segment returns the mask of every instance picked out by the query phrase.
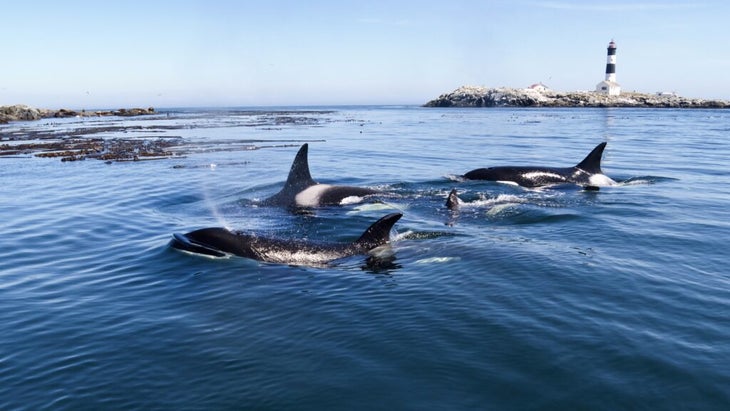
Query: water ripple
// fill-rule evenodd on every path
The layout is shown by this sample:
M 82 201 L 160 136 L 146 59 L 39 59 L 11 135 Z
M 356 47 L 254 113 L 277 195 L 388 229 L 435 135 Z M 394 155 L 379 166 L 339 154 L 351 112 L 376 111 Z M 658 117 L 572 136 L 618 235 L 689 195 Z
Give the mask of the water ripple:
M 267 150 L 230 151 L 206 150 L 169 161 L 105 164 L 101 162 L 62 163 L 38 158 L 3 158 L 0 182 L 5 194 L 0 211 L 0 409 L 295 408 L 374 408 L 385 404 L 394 409 L 563 408 L 635 408 L 638 403 L 663 408 L 722 409 L 730 400 L 727 369 L 730 301 L 725 255 L 727 178 L 718 167 L 729 154 L 720 126 L 728 114 L 701 111 L 569 110 L 451 110 L 411 108 L 354 108 L 300 115 L 304 124 L 259 125 L 291 115 L 242 111 L 182 111 L 156 119 L 117 121 L 116 126 L 152 126 L 190 141 L 211 142 L 217 147 L 251 141 Z M 389 258 L 372 265 L 366 256 L 347 257 L 327 267 L 294 267 L 236 258 L 208 260 L 169 248 L 170 234 L 218 224 L 274 235 L 329 241 L 353 241 L 376 219 L 393 210 L 403 211 Z M 569 165 L 583 157 L 597 135 L 609 139 L 603 170 L 623 183 L 591 193 L 572 188 L 537 190 L 449 178 L 474 167 L 512 163 Z M 300 141 L 311 141 L 310 168 L 319 182 L 377 187 L 386 192 L 378 201 L 292 214 L 286 210 L 257 206 L 256 201 L 280 190 Z M 466 204 L 456 213 L 444 208 L 445 197 L 455 187 Z M 37 126 L 60 131 L 86 126 L 73 119 Z

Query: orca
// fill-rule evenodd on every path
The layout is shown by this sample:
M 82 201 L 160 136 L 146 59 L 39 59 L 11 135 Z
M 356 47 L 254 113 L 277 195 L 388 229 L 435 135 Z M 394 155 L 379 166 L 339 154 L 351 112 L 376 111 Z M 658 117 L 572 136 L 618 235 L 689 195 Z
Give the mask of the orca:
M 446 205 L 447 209 L 454 211 L 458 211 L 460 205 L 464 202 L 458 197 L 457 193 L 457 189 L 452 189 L 447 198 Z
M 578 185 L 590 190 L 595 190 L 601 186 L 607 186 L 616 184 L 616 182 L 604 174 L 601 169 L 601 158 L 607 143 L 603 142 L 595 147 L 577 166 L 562 168 L 551 167 L 507 166 L 473 169 L 462 176 L 466 180 L 485 180 L 511 183 L 530 188 L 569 183 Z
M 389 242 L 391 230 L 396 222 L 402 217 L 402 213 L 392 213 L 381 218 L 370 226 L 358 239 L 351 243 L 338 243 L 316 242 L 299 239 L 289 239 L 260 236 L 255 233 L 234 231 L 219 227 L 204 228 L 184 234 L 174 233 L 171 242 L 172 247 L 183 251 L 215 257 L 225 257 L 233 255 L 265 262 L 299 265 L 320 266 L 340 258 L 362 254 L 367 254 L 372 250 Z
M 377 190 L 360 187 L 320 184 L 313 180 L 310 173 L 308 161 L 308 144 L 304 143 L 296 155 L 291 167 L 287 180 L 281 191 L 263 201 L 263 205 L 270 205 L 283 206 L 291 208 L 311 208 L 332 205 L 341 205 L 345 199 L 353 198 L 358 200 L 367 195 L 378 194 Z

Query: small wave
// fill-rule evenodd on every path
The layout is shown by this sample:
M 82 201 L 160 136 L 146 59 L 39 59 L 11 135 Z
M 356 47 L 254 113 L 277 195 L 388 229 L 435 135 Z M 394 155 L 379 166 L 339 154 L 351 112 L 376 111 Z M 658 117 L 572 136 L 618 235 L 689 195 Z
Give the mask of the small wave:
M 368 253 L 369 256 L 380 259 L 385 259 L 392 258 L 395 254 L 394 250 L 390 244 L 385 244 L 370 250 Z
M 484 203 L 487 205 L 513 204 L 519 204 L 529 202 L 526 198 L 515 195 L 509 194 L 499 194 L 496 198 L 492 199 L 484 200 Z
M 674 181 L 678 181 L 678 179 L 668 177 L 648 176 L 640 176 L 636 177 L 632 177 L 618 182 L 618 186 L 650 185 L 662 182 Z
M 461 176 L 451 174 L 447 174 L 447 175 L 443 176 L 447 179 L 454 182 L 458 182 L 460 183 L 466 181 L 466 179 L 465 179 Z
M 350 211 L 345 214 L 352 215 L 360 213 L 364 213 L 376 211 L 391 210 L 398 210 L 403 211 L 403 207 L 397 207 L 394 205 L 383 202 L 378 202 L 374 203 L 363 204 L 355 207 Z M 341 204 L 345 205 L 348 204 L 356 204 L 354 203 L 345 203 L 346 198 Z
M 418 232 L 409 230 L 403 233 L 399 233 L 394 237 L 394 241 L 406 240 L 415 240 L 434 239 L 436 238 L 453 236 L 453 233 L 433 231 L 431 232 Z
M 495 216 L 500 214 L 504 211 L 508 209 L 519 205 L 519 203 L 506 203 L 504 204 L 498 204 L 488 210 L 487 215 L 490 216 Z
M 394 241 L 398 241 L 412 237 L 409 237 L 415 233 L 411 230 L 410 230 L 403 233 L 397 233 L 392 240 Z
M 494 198 L 484 198 L 472 201 L 463 201 L 459 203 L 459 207 L 463 209 L 474 208 L 496 208 L 503 209 L 507 207 L 515 206 L 521 204 L 527 203 L 529 200 L 523 197 L 511 194 L 500 194 Z
M 416 259 L 415 264 L 427 264 L 446 263 L 456 261 L 460 261 L 462 257 L 429 257 L 431 258 L 426 258 L 417 260 Z

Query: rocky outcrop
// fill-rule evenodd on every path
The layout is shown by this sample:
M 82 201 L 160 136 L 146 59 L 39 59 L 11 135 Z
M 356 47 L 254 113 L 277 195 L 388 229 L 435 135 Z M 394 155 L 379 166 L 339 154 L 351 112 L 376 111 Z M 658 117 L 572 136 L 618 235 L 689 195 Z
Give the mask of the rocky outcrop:
M 147 108 L 138 108 L 98 111 L 87 111 L 85 110 L 77 111 L 65 109 L 54 110 L 33 108 L 26 105 L 13 105 L 11 106 L 0 106 L 0 124 L 4 124 L 13 121 L 30 121 L 44 118 L 87 117 L 112 116 L 135 116 L 155 114 L 155 109 L 151 107 Z
M 26 105 L 15 105 L 11 106 L 0 106 L 0 123 L 6 123 L 10 121 L 28 121 L 41 119 L 49 116 L 50 111 L 48 110 L 34 108 Z
M 450 93 L 443 94 L 437 98 L 426 103 L 424 107 L 638 107 L 661 108 L 730 108 L 730 102 L 725 100 L 709 100 L 688 98 L 675 95 L 662 95 L 631 92 L 624 92 L 618 96 L 611 96 L 590 91 L 560 92 L 549 90 L 502 88 L 491 88 L 471 86 L 463 86 Z
M 94 111 L 88 112 L 84 110 L 80 112 L 66 109 L 60 109 L 53 114 L 53 117 L 59 118 L 68 117 L 79 117 L 122 116 L 128 117 L 135 116 L 155 114 L 156 113 L 154 108 L 150 107 L 151 108 L 138 108 L 124 109 L 101 111 Z

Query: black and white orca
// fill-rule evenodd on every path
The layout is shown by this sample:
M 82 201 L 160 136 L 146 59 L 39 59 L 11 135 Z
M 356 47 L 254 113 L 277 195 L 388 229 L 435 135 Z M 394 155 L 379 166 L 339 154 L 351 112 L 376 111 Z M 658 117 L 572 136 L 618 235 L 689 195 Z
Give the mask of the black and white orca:
M 607 143 L 603 142 L 598 145 L 579 163 L 575 166 L 565 168 L 521 166 L 506 166 L 474 169 L 461 176 L 469 180 L 488 180 L 515 184 L 530 188 L 568 183 L 579 185 L 594 191 L 597 187 L 615 185 L 616 182 L 604 174 L 601 169 L 602 154 Z
M 357 202 L 367 195 L 377 194 L 379 192 L 370 188 L 347 186 L 340 186 L 325 184 L 320 184 L 313 180 L 310 173 L 308 162 L 308 144 L 304 143 L 296 155 L 291 167 L 286 183 L 280 192 L 263 201 L 263 205 L 274 205 L 295 208 L 309 208 L 313 207 L 343 204 L 343 200 L 351 200 Z
M 351 243 L 334 243 L 316 242 L 299 239 L 286 239 L 260 236 L 253 233 L 238 232 L 218 227 L 200 229 L 184 234 L 174 234 L 170 246 L 185 251 L 215 257 L 224 257 L 232 255 L 243 257 L 265 262 L 299 265 L 320 266 L 337 259 L 360 254 L 366 254 L 372 250 L 389 242 L 391 230 L 396 222 L 402 217 L 402 213 L 392 213 L 383 217 L 370 226 L 357 240 Z

